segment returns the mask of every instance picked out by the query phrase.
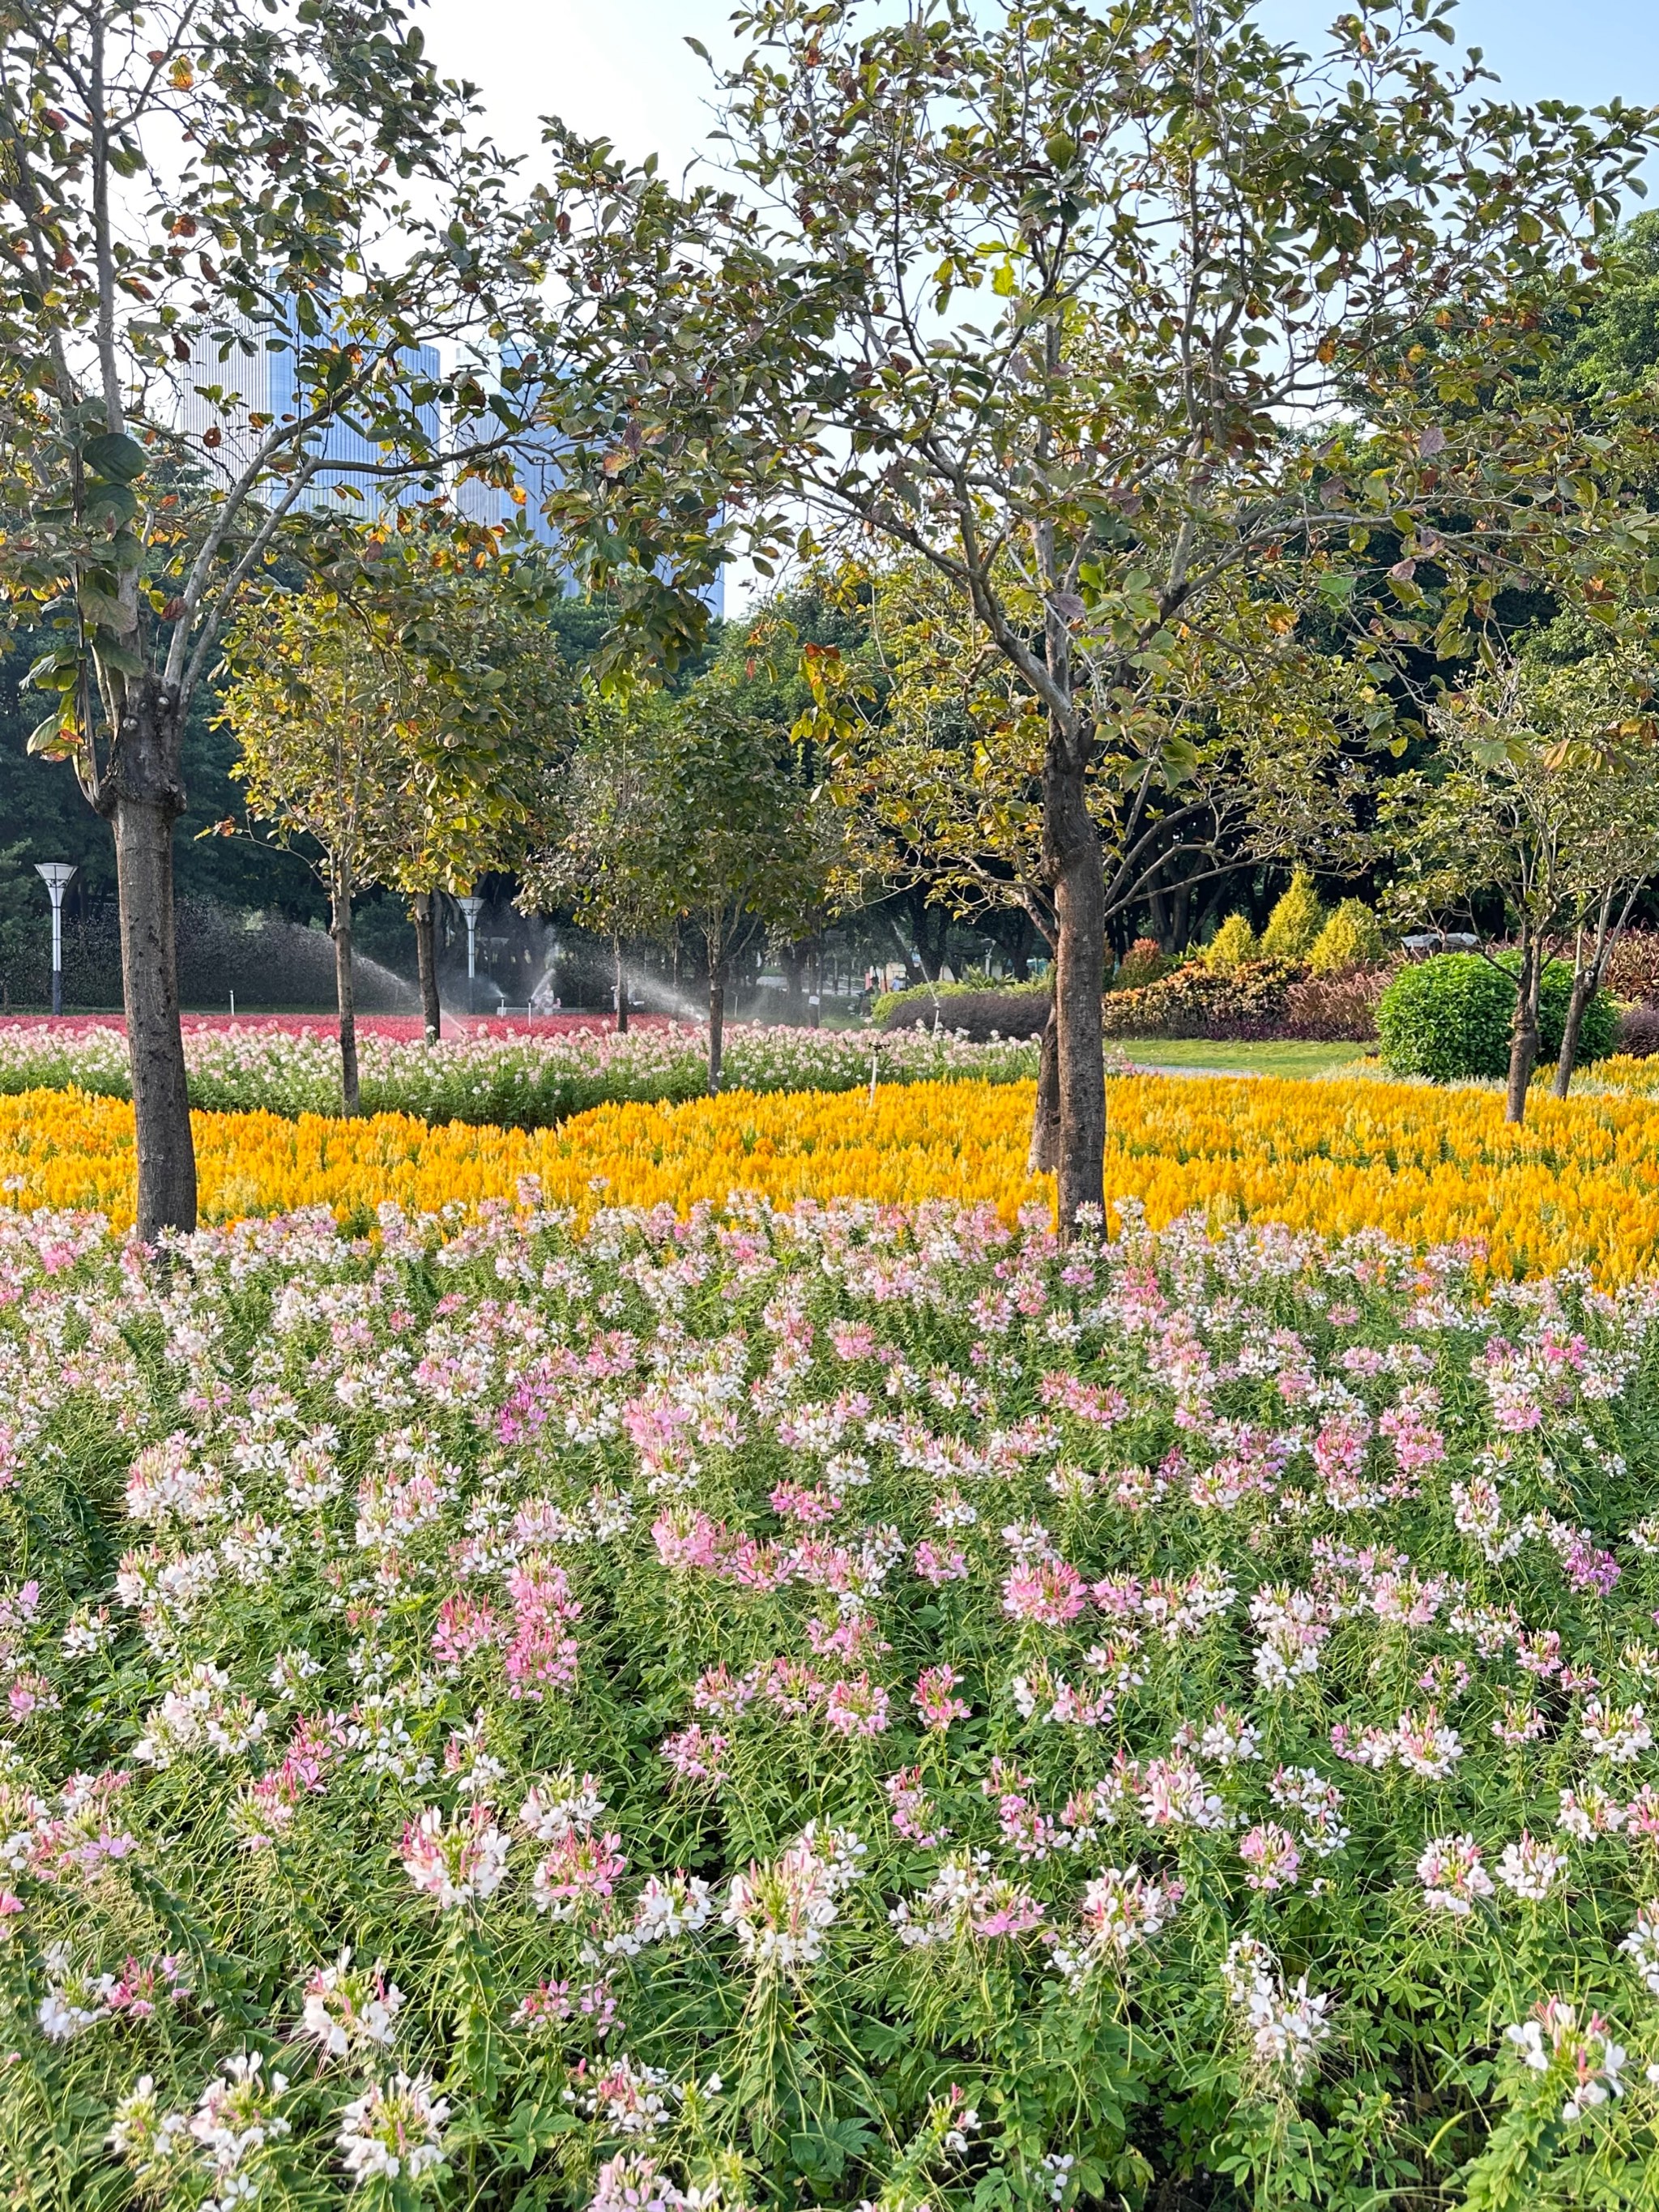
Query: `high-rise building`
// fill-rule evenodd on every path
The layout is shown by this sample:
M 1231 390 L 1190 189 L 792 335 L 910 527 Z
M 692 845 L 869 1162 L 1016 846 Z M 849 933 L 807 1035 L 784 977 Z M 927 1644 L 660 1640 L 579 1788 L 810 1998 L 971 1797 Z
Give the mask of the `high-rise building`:
M 295 420 L 302 401 L 298 381 L 299 333 L 291 307 L 285 327 L 220 325 L 195 333 L 188 363 L 179 365 L 177 422 L 202 463 L 221 476 L 234 477 L 251 459 L 264 432 L 249 427 L 250 414 Z M 514 455 L 522 503 L 507 490 L 469 477 L 454 484 L 455 507 L 470 520 L 503 528 L 523 527 L 540 544 L 555 550 L 558 536 L 545 514 L 545 502 L 558 481 L 557 434 L 547 430 L 527 436 Z M 322 462 L 297 502 L 313 511 L 350 509 L 372 514 L 382 493 L 379 479 L 356 472 L 350 464 L 373 465 L 386 457 L 347 410 L 319 427 L 308 447 Z M 437 348 L 422 345 L 403 349 L 398 362 L 413 382 L 436 384 L 442 372 Z M 417 410 L 425 434 L 437 447 L 443 425 L 435 399 Z M 720 577 L 700 595 L 717 619 L 724 614 L 724 579 Z M 204 387 L 223 392 L 223 402 L 204 397 Z M 357 497 L 343 496 L 341 487 L 356 486 Z
M 203 442 L 194 457 L 215 472 L 234 477 L 252 458 L 264 431 L 249 426 L 249 415 L 264 415 L 277 422 L 297 419 L 303 403 L 298 374 L 301 340 L 291 302 L 284 325 L 222 323 L 196 331 L 188 362 L 180 365 L 177 426 L 195 443 L 219 433 L 212 446 Z M 313 510 L 360 505 L 372 512 L 377 501 L 376 480 L 345 465 L 374 465 L 387 457 L 348 410 L 321 423 L 307 442 L 307 452 L 322 456 L 323 464 L 307 484 L 298 502 Z M 434 345 L 403 349 L 397 364 L 413 383 L 436 383 L 441 374 L 441 355 Z M 416 409 L 425 434 L 435 443 L 441 430 L 441 412 L 435 399 Z M 342 486 L 356 486 L 359 499 L 349 502 L 341 497 Z M 204 387 L 224 393 L 223 402 L 204 397 Z

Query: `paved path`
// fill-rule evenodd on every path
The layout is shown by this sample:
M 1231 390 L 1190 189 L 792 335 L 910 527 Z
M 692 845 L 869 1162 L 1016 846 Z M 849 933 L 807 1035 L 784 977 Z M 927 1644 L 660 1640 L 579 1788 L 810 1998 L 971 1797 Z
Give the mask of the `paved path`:
M 1137 1060 L 1131 1062 L 1127 1072 L 1193 1078 L 1217 1077 L 1223 1078 L 1258 1079 L 1263 1073 L 1261 1069 L 1163 1063 Z

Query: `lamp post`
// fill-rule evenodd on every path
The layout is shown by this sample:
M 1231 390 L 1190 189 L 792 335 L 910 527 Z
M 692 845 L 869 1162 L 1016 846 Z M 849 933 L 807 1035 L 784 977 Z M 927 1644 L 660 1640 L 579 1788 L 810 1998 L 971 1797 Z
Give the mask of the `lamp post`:
M 46 885 L 52 903 L 52 1012 L 54 1016 L 62 1016 L 62 947 L 61 908 L 65 890 L 77 871 L 73 864 L 54 862 L 37 864 L 37 871 Z
M 458 900 L 467 929 L 468 1011 L 470 1015 L 476 1014 L 476 933 L 477 919 L 483 905 L 482 898 L 476 896 L 465 896 Z

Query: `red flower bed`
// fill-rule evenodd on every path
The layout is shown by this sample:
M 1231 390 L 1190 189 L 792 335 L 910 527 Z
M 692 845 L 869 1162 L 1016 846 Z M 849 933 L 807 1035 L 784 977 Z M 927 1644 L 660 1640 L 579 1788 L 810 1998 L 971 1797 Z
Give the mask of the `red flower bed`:
M 603 1012 L 561 1012 L 550 1015 L 477 1018 L 458 1017 L 446 1011 L 443 1032 L 447 1036 L 521 1035 L 610 1030 L 613 1017 Z M 228 1014 L 185 1015 L 182 1025 L 186 1031 L 211 1031 L 239 1029 L 335 1036 L 337 1026 L 334 1018 L 325 1014 L 250 1014 L 233 1018 Z M 68 1035 L 100 1028 L 125 1029 L 125 1017 L 118 1013 L 65 1015 L 61 1017 L 13 1016 L 3 1018 L 9 1025 L 22 1028 L 44 1028 Z M 401 1041 L 416 1041 L 423 1033 L 419 1015 L 360 1016 L 356 1024 L 359 1034 L 380 1036 Z M 649 1029 L 670 1026 L 668 1016 L 632 1014 L 629 1028 Z

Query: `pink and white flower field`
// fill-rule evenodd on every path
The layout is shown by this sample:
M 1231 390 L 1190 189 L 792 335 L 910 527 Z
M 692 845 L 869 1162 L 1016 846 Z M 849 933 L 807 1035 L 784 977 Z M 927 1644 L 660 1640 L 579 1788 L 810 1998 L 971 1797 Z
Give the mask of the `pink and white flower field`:
M 1458 1257 L 1189 1224 L 1057 1254 L 1044 1221 L 846 1207 L 601 1218 L 581 1239 L 558 1216 L 501 1210 L 460 1233 L 387 1213 L 369 1241 L 312 1218 L 241 1224 L 149 1256 L 86 1218 L 0 1215 L 0 2171 L 12 2206 L 623 2208 L 1193 2208 L 1651 2205 L 1659 2189 L 1659 1288 L 1601 1294 L 1580 1279 L 1475 1286 Z

